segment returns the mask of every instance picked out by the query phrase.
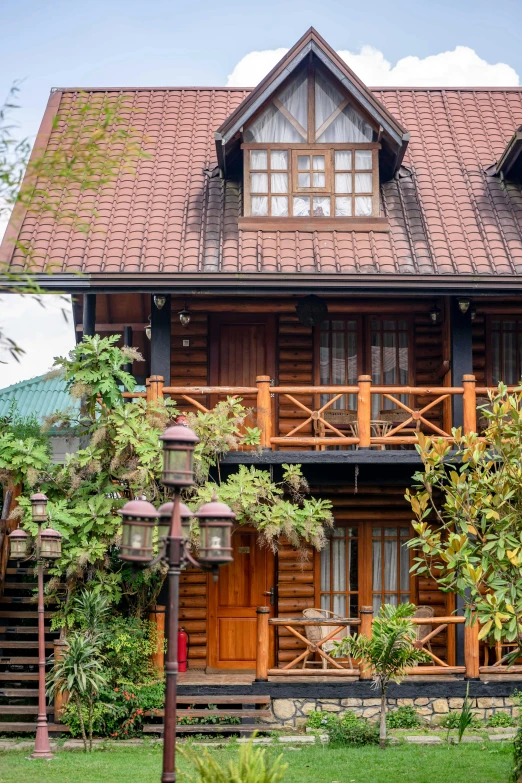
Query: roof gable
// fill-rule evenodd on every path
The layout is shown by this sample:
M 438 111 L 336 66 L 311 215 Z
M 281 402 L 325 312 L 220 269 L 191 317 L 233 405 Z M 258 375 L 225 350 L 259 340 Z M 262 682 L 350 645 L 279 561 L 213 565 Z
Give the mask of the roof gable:
M 358 105 L 365 110 L 382 132 L 382 141 L 390 147 L 394 161 L 392 175 L 398 169 L 404 155 L 409 138 L 409 134 L 396 119 L 316 31 L 312 26 L 249 95 L 243 101 L 225 121 L 215 133 L 218 159 L 222 164 L 232 144 L 236 139 L 241 129 L 276 92 L 287 79 L 305 60 L 310 53 L 314 54 L 326 69 L 344 88 Z

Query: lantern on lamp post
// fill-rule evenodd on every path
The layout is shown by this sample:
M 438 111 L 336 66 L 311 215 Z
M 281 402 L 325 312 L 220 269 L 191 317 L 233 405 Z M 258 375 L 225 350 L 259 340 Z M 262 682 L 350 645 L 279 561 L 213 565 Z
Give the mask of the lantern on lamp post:
M 17 528 L 9 536 L 10 554 L 10 558 L 15 559 L 24 559 L 29 556 L 30 552 L 29 543 L 29 535 L 23 529 Z
M 203 505 L 195 516 L 199 520 L 201 539 L 198 558 L 201 563 L 214 569 L 233 561 L 231 539 L 233 522 L 236 516 L 227 505 L 219 502 L 215 494 L 211 502 Z
M 39 540 L 39 558 L 42 560 L 55 560 L 60 558 L 61 554 L 61 541 L 62 537 L 59 532 L 51 528 L 47 528 L 40 531 Z
M 163 504 L 158 510 L 159 522 L 158 531 L 158 535 L 161 540 L 166 540 L 170 532 L 173 512 L 174 508 L 174 503 L 170 501 Z M 182 538 L 186 541 L 190 540 L 191 521 L 196 515 L 191 511 L 186 504 L 180 502 L 180 511 Z
M 153 559 L 153 531 L 158 521 L 158 513 L 152 504 L 140 498 L 128 502 L 118 513 L 122 516 L 123 527 L 122 534 L 122 541 L 119 555 L 122 560 L 129 562 L 147 564 Z
M 195 448 L 199 440 L 193 431 L 187 426 L 177 424 L 168 428 L 160 437 L 163 442 L 163 455 L 164 453 L 162 483 L 175 489 L 192 486 L 194 482 L 193 457 Z

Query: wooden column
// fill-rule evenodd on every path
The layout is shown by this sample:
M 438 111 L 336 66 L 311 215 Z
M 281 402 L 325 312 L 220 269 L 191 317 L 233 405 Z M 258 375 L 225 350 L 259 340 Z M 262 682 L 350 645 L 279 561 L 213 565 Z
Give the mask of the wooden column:
M 171 299 L 170 295 L 166 295 L 166 300 L 161 310 L 155 305 L 153 296 L 151 296 L 151 375 L 162 375 L 166 385 L 170 386 L 171 370 Z
M 256 378 L 256 384 L 258 389 L 257 402 L 257 425 L 261 432 L 261 447 L 264 449 L 271 449 L 270 439 L 272 435 L 272 401 L 270 395 L 270 376 L 263 375 Z
M 151 662 L 156 666 L 158 670 L 163 671 L 164 667 L 164 651 L 165 629 L 165 606 L 156 605 L 152 611 L 148 614 L 148 620 L 156 625 L 157 631 L 157 647 L 156 652 L 151 655 Z
M 96 329 L 96 294 L 92 293 L 83 295 L 83 336 L 94 336 Z
M 269 619 L 270 607 L 261 606 L 256 608 L 257 620 L 256 660 L 256 681 L 268 681 L 269 646 Z
M 132 347 L 133 335 L 133 331 L 131 326 L 125 326 L 123 333 L 123 344 L 128 347 Z M 124 367 L 125 371 L 132 374 L 132 362 L 128 362 Z
M 361 623 L 359 632 L 363 636 L 370 638 L 372 634 L 373 606 L 361 606 L 360 613 Z M 360 673 L 359 675 L 360 679 L 370 679 L 372 676 L 372 671 L 370 666 L 360 661 L 359 666 Z
M 358 425 L 359 449 L 370 449 L 371 441 L 371 376 L 367 375 L 363 375 L 358 378 L 358 387 L 359 385 L 357 415 Z
M 473 374 L 472 349 L 472 334 L 471 305 L 466 313 L 462 313 L 458 305 L 459 297 L 451 297 L 450 308 L 451 367 L 452 381 L 452 386 L 461 386 L 464 376 Z M 464 410 L 463 397 L 459 395 L 453 395 L 453 427 L 464 427 Z
M 464 626 L 464 655 L 466 671 L 465 672 L 465 679 L 479 679 L 480 675 L 479 668 L 479 623 L 476 615 L 473 611 L 472 616 L 471 623 Z
M 56 690 L 54 698 L 54 723 L 60 723 L 63 710 L 69 700 L 69 695 L 68 691 L 59 692 Z M 59 639 L 59 640 L 54 641 L 54 659 L 55 663 L 61 661 L 64 657 L 67 645 L 64 640 Z
M 464 434 L 468 434 L 472 432 L 477 432 L 477 418 L 476 395 L 476 389 L 475 376 L 470 374 L 465 374 L 463 377 L 463 385 L 464 389 L 463 396 L 463 428 Z
M 163 392 L 164 380 L 162 376 L 158 375 L 154 375 L 146 380 L 146 386 L 147 402 L 153 402 L 159 399 L 163 399 Z

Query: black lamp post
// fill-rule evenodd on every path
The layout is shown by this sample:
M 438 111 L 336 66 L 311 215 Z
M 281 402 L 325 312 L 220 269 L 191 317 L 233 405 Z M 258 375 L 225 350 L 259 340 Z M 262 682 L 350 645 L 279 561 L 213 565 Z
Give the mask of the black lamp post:
M 173 490 L 173 501 L 163 504 L 157 512 L 146 500 L 132 500 L 120 510 L 123 520 L 123 531 L 120 558 L 126 561 L 149 566 L 161 560 L 168 564 L 167 648 L 165 664 L 166 680 L 164 732 L 163 767 L 161 783 L 172 783 L 176 781 L 175 763 L 178 656 L 177 640 L 178 632 L 179 583 L 181 570 L 190 565 L 206 570 L 212 570 L 216 578 L 218 567 L 231 561 L 231 543 L 232 525 L 235 515 L 226 504 L 218 503 L 216 499 L 202 507 L 196 515 L 181 502 L 179 492 L 182 488 L 192 486 L 194 482 L 193 461 L 194 449 L 199 441 L 194 432 L 184 425 L 174 425 L 166 430 L 160 438 L 163 442 L 164 460 L 162 483 Z M 198 518 L 200 526 L 202 545 L 199 561 L 190 554 L 190 518 Z M 156 558 L 152 558 L 153 527 L 158 526 L 160 552 Z
M 61 534 L 51 528 L 41 527 L 48 522 L 47 511 L 47 498 L 44 494 L 39 492 L 31 496 L 32 514 L 32 519 L 38 526 L 38 531 L 36 545 L 36 555 L 38 566 L 38 663 L 39 667 L 38 710 L 37 727 L 34 750 L 32 754 L 32 758 L 44 758 L 49 759 L 53 757 L 49 743 L 45 679 L 45 618 L 43 573 L 45 560 L 59 559 L 61 552 Z M 25 559 L 31 556 L 30 539 L 26 532 L 20 529 L 16 529 L 9 535 L 10 547 L 10 556 L 14 559 Z

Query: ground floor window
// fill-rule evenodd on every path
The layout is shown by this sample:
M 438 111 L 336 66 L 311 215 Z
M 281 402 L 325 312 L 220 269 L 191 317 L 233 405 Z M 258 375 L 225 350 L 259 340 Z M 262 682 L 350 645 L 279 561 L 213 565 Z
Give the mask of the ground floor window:
M 375 524 L 367 523 L 354 526 L 336 526 L 329 535 L 327 544 L 320 554 L 320 607 L 345 617 L 357 617 L 361 606 L 372 605 L 376 614 L 383 603 L 395 605 L 412 601 L 410 589 L 410 551 L 406 544 L 411 535 L 409 525 L 405 523 L 391 523 Z
M 518 384 L 522 376 L 522 319 L 513 318 L 493 318 L 489 322 L 490 360 L 487 365 L 491 374 L 489 382 L 496 385 L 501 381 L 509 385 Z

